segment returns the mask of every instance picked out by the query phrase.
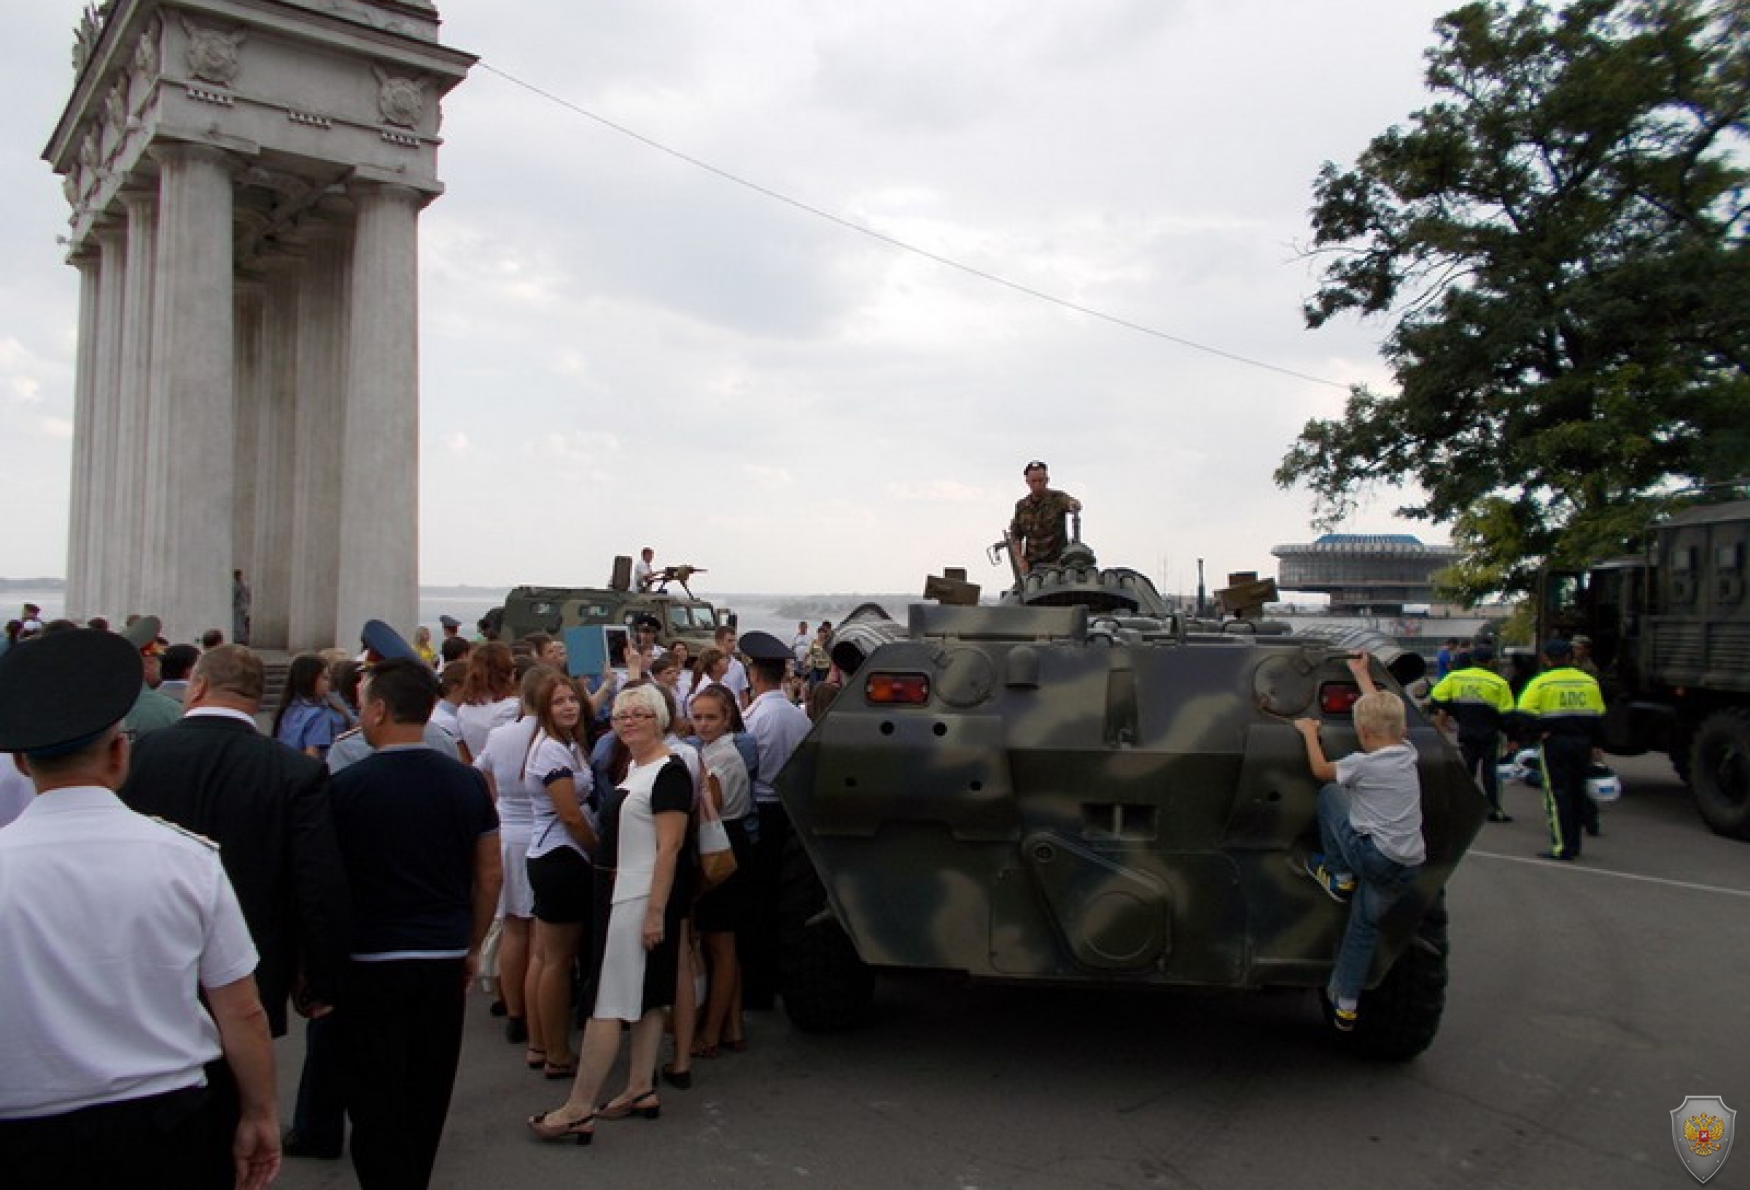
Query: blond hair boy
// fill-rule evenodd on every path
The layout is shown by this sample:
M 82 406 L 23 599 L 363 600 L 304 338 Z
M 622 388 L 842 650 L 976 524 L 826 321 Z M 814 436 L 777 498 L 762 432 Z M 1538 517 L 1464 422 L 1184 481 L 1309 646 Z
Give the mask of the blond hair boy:
M 1314 778 L 1324 783 L 1318 798 L 1317 816 L 1323 850 L 1306 858 L 1303 868 L 1335 901 L 1351 904 L 1347 926 L 1327 989 L 1334 1007 L 1334 1024 L 1345 1032 L 1356 1026 L 1360 990 L 1372 961 L 1381 917 L 1408 889 L 1425 858 L 1417 752 L 1407 738 L 1406 713 L 1401 697 L 1375 687 L 1366 656 L 1353 656 L 1346 661 L 1363 693 L 1353 706 L 1353 720 L 1362 750 L 1334 761 L 1326 759 L 1319 736 L 1320 719 L 1296 719 Z

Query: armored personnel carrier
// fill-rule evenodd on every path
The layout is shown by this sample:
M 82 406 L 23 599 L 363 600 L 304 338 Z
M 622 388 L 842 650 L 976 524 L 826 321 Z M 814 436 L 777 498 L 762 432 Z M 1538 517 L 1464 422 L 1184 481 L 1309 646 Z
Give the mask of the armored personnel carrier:
M 832 649 L 847 682 L 776 782 L 795 829 L 783 876 L 781 988 L 789 1017 L 804 1030 L 848 1027 L 865 1016 L 879 969 L 934 969 L 978 980 L 1118 987 L 1219 986 L 1237 989 L 1325 988 L 1348 914 L 1298 868 L 1318 848 L 1315 783 L 1292 720 L 1318 716 L 1329 756 L 1356 750 L 1350 707 L 1360 694 L 1344 661 L 1366 647 L 1382 689 L 1418 678 L 1423 661 L 1381 639 L 1329 639 L 1264 630 L 1246 621 L 1197 622 L 1170 611 L 1146 575 L 1104 567 L 1077 541 L 1058 565 L 1033 569 L 994 606 L 914 603 L 903 626 L 867 604 L 841 625 Z M 1405 1060 L 1429 1046 L 1440 1023 L 1448 972 L 1444 886 L 1482 823 L 1487 806 L 1450 745 L 1411 708 L 1411 739 L 1419 752 L 1427 862 L 1413 890 L 1387 916 L 1352 1043 L 1370 1055 Z

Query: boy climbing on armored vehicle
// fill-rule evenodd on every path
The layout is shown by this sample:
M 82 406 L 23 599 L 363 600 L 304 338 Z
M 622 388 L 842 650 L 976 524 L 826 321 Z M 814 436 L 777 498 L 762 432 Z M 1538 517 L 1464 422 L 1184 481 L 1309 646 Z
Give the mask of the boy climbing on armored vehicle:
M 1328 987 L 1336 1029 L 1347 1032 L 1355 1027 L 1360 992 L 1377 942 L 1379 921 L 1409 886 L 1426 857 L 1416 751 L 1407 738 L 1404 702 L 1395 694 L 1375 688 L 1365 656 L 1352 656 L 1346 661 L 1362 692 L 1352 711 L 1361 750 L 1332 762 L 1325 757 L 1319 738 L 1319 719 L 1297 718 L 1295 726 L 1302 736 L 1314 778 L 1322 782 L 1317 811 L 1323 851 L 1309 856 L 1302 866 L 1334 900 L 1351 905 L 1348 921 Z

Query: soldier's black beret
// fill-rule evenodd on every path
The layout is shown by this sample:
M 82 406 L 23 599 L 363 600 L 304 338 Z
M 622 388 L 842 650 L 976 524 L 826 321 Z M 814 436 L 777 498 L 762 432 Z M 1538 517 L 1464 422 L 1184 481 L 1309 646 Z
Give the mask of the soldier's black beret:
M 143 666 L 138 648 L 118 634 L 92 629 L 76 629 L 21 643 L 0 657 L 0 750 L 47 758 L 75 751 L 128 715 L 143 686 Z

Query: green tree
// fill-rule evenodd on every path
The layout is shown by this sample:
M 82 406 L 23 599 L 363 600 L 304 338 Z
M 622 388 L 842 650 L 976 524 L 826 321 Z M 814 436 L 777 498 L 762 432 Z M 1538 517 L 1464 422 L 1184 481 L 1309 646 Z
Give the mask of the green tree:
M 1320 288 L 1304 309 L 1311 328 L 1343 313 L 1393 320 L 1383 348 L 1398 391 L 1351 390 L 1342 419 L 1309 421 L 1275 473 L 1278 485 L 1309 487 L 1321 526 L 1339 521 L 1370 488 L 1405 483 L 1421 493 L 1401 514 L 1449 525 L 1463 556 L 1446 581 L 1464 596 L 1526 591 L 1542 561 L 1579 565 L 1620 550 L 1679 490 L 1721 485 L 1750 474 L 1750 277 L 1745 156 L 1750 143 L 1750 2 L 1739 0 L 1577 0 L 1558 9 L 1536 3 L 1473 3 L 1439 19 L 1425 77 L 1435 102 L 1372 140 L 1351 170 L 1327 162 L 1315 182 L 1310 255 L 1321 263 Z

